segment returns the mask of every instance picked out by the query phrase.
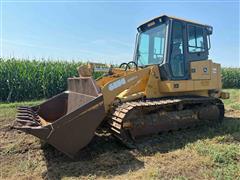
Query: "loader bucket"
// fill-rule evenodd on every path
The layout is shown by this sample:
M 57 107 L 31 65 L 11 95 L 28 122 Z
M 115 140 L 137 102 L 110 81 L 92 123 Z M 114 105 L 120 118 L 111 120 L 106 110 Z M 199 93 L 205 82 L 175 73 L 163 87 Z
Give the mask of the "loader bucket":
M 67 155 L 72 158 L 84 147 L 90 142 L 94 135 L 97 128 L 105 117 L 105 113 L 103 101 L 103 96 L 99 94 L 95 96 L 90 95 L 72 91 L 66 91 L 51 98 L 45 102 L 37 106 L 29 107 L 19 107 L 14 128 L 25 132 L 33 135 L 45 141 L 54 146 L 54 147 Z M 78 80 L 70 81 L 71 87 L 72 83 L 79 84 L 80 81 L 84 81 L 89 84 L 89 80 L 78 78 Z

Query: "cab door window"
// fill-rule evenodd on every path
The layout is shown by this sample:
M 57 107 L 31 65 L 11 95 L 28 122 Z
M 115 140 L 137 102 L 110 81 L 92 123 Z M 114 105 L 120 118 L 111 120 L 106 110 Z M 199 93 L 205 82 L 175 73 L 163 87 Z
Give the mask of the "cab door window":
M 201 52 L 205 51 L 204 43 L 203 32 L 203 28 L 201 27 L 190 25 L 188 25 L 188 49 L 189 53 Z
M 170 62 L 172 74 L 175 77 L 183 77 L 185 68 L 184 61 L 183 43 L 183 26 L 180 22 L 174 21 L 172 27 L 172 34 L 171 47 Z
M 153 38 L 153 49 L 150 55 L 151 55 L 149 59 L 151 65 L 152 64 L 158 64 L 162 62 L 163 61 L 164 47 L 164 43 L 165 39 L 163 37 L 155 36 Z

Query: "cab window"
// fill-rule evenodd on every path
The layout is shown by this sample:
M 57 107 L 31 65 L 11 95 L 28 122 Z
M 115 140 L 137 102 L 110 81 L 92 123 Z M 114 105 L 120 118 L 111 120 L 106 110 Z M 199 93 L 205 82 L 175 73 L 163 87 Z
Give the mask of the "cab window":
M 203 32 L 203 28 L 201 27 L 190 25 L 188 25 L 188 51 L 191 53 L 200 52 L 205 51 L 204 43 Z
M 141 32 L 139 35 L 138 43 L 139 43 L 137 51 L 137 57 L 138 65 L 140 66 L 144 66 L 154 64 L 160 64 L 163 62 L 164 56 L 165 47 L 166 29 L 166 24 L 162 24 L 158 26 L 150 29 L 144 32 Z

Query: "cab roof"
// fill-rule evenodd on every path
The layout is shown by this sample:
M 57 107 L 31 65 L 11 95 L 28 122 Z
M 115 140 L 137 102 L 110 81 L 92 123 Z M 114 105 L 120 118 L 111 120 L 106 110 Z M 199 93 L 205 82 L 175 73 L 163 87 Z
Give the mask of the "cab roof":
M 197 25 L 204 26 L 204 27 L 212 29 L 212 26 L 206 24 L 202 24 L 194 21 L 180 18 L 174 16 L 162 15 L 160 16 L 158 16 L 152 19 L 147 21 L 139 26 L 138 25 L 138 29 L 137 27 L 138 31 L 142 29 L 143 28 L 144 30 L 146 26 L 149 26 L 149 24 L 154 23 L 158 21 L 159 22 L 160 18 L 162 22 L 167 21 L 169 19 L 173 19 L 182 21 L 195 24 Z

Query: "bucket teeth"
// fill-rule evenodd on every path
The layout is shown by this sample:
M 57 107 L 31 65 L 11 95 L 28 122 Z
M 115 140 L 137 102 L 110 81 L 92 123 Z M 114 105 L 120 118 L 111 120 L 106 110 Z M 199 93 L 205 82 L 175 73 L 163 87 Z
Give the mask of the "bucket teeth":
M 18 107 L 17 110 L 19 111 L 24 110 L 29 111 L 33 110 L 29 107 L 20 106 L 22 107 Z
M 19 110 L 29 110 L 37 112 L 39 108 L 38 106 L 36 107 L 22 106 L 20 106 L 16 109 Z
M 16 121 L 20 123 L 21 125 L 36 126 L 41 126 L 39 117 L 35 111 L 30 107 L 29 107 L 22 106 L 17 109 L 18 113 L 16 117 Z
M 20 112 L 35 112 L 30 108 L 18 108 L 17 111 Z
M 31 116 L 25 115 L 17 115 L 16 117 L 17 119 L 26 120 L 24 119 L 34 121 L 39 123 L 39 119 L 36 118 Z
M 39 121 L 39 116 L 36 114 L 34 114 L 26 112 L 21 112 L 17 114 L 17 117 L 29 117 L 35 119 Z
M 32 126 L 40 126 L 40 124 L 38 122 L 30 120 L 24 119 L 18 119 L 17 117 L 16 121 L 23 125 Z

